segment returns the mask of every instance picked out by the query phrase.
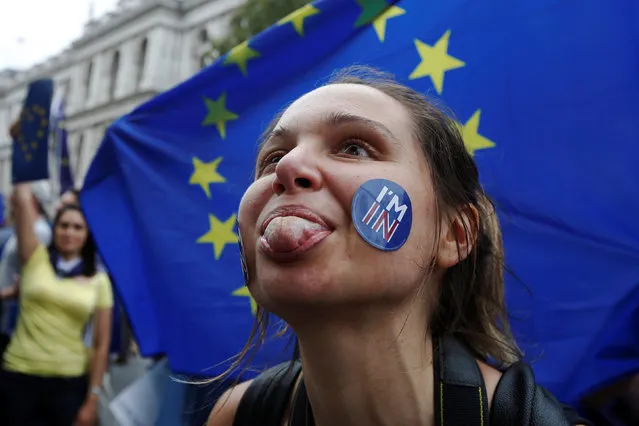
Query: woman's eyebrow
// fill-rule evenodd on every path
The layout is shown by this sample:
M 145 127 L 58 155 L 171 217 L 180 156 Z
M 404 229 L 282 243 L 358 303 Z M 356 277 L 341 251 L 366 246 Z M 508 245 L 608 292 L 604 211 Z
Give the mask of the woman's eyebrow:
M 338 126 L 346 124 L 355 123 L 368 127 L 381 133 L 388 138 L 395 142 L 399 141 L 392 132 L 383 124 L 381 122 L 353 114 L 342 112 L 334 112 L 326 115 L 322 120 L 325 123 L 332 126 Z
M 356 123 L 368 127 L 381 133 L 388 138 L 395 142 L 399 142 L 394 134 L 383 124 L 377 121 L 350 113 L 340 112 L 333 112 L 327 114 L 321 118 L 319 124 L 336 127 L 347 124 Z M 261 148 L 272 139 L 279 138 L 286 139 L 290 137 L 295 133 L 295 129 L 279 125 L 267 134 L 260 148 Z

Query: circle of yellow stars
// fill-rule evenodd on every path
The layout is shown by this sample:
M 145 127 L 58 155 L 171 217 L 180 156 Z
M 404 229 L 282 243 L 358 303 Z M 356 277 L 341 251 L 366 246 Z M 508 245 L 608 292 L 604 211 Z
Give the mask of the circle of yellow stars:
M 26 162 L 31 162 L 33 159 L 33 152 L 37 151 L 40 145 L 38 142 L 42 143 L 48 130 L 48 111 L 40 105 L 34 104 L 31 109 L 27 108 L 21 112 L 21 121 L 30 126 L 34 123 L 37 127 L 35 138 L 37 139 L 30 142 L 26 140 L 21 130 L 19 130 L 16 141 L 23 153 Z
M 428 77 L 439 95 L 443 94 L 445 73 L 465 67 L 465 62 L 449 53 L 452 30 L 448 30 L 431 45 L 420 39 L 413 40 L 419 61 L 409 76 L 410 81 Z M 354 24 L 355 28 L 370 25 L 381 43 L 385 42 L 389 21 L 407 14 L 406 10 L 394 5 L 390 5 L 384 0 L 355 0 L 362 10 Z M 234 230 L 236 223 L 236 213 L 225 220 L 221 220 L 209 213 L 209 231 L 197 239 L 197 243 L 212 244 L 215 258 L 219 260 L 227 244 L 238 244 L 238 236 Z M 227 108 L 227 95 L 225 91 L 216 99 L 203 97 L 207 112 L 201 126 L 215 126 L 221 138 L 226 140 L 227 130 L 227 123 L 239 119 L 239 115 Z M 225 183 L 226 179 L 217 170 L 224 158 L 219 157 L 207 162 L 193 156 L 193 172 L 189 180 L 189 184 L 200 186 L 207 198 L 211 199 L 210 184 Z M 495 143 L 479 133 L 481 110 L 477 109 L 467 121 L 460 126 L 466 149 L 473 156 L 477 150 L 495 147 Z M 261 57 L 261 53 L 251 46 L 251 40 L 247 40 L 230 50 L 221 61 L 224 66 L 236 66 L 244 77 L 248 77 L 250 61 Z M 316 7 L 309 3 L 276 22 L 278 26 L 291 25 L 300 38 L 305 36 L 305 25 L 308 19 L 322 12 Z M 231 292 L 233 296 L 249 297 L 252 314 L 254 315 L 258 306 L 245 285 Z

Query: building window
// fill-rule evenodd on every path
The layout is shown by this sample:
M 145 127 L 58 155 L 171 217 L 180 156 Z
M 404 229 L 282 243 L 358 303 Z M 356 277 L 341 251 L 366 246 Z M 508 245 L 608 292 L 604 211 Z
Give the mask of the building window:
M 139 86 L 142 80 L 144 74 L 144 70 L 146 63 L 146 59 L 148 47 L 148 38 L 143 38 L 138 54 L 137 65 L 137 85 Z
M 85 88 L 87 96 L 88 96 L 90 92 L 91 82 L 93 71 L 93 61 L 90 61 L 88 65 L 85 77 Z
M 115 92 L 117 88 L 117 80 L 120 62 L 120 52 L 116 51 L 113 56 L 111 65 L 110 76 L 110 89 L 109 93 L 110 99 L 114 99 L 115 95 Z
M 209 38 L 208 33 L 206 28 L 204 28 L 200 30 L 198 38 L 199 38 L 200 43 L 204 44 L 208 42 Z

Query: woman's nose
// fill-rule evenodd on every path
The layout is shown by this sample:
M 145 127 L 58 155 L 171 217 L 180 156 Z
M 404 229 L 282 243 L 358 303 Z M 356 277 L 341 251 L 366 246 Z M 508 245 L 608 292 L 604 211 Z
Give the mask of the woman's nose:
M 278 195 L 285 193 L 292 193 L 300 191 L 315 191 L 321 188 L 322 184 L 322 176 L 317 164 L 317 154 L 307 147 L 299 146 L 285 154 L 278 163 L 275 170 L 275 179 L 273 183 L 273 191 Z

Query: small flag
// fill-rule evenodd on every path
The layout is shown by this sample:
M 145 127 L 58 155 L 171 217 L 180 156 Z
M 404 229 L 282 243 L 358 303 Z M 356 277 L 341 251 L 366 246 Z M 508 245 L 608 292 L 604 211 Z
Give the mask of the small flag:
M 50 112 L 53 90 L 53 79 L 43 79 L 32 82 L 29 86 L 27 96 L 19 120 L 18 131 L 13 141 L 12 162 L 12 179 L 14 183 L 33 181 L 49 178 L 48 162 L 48 137 Z

